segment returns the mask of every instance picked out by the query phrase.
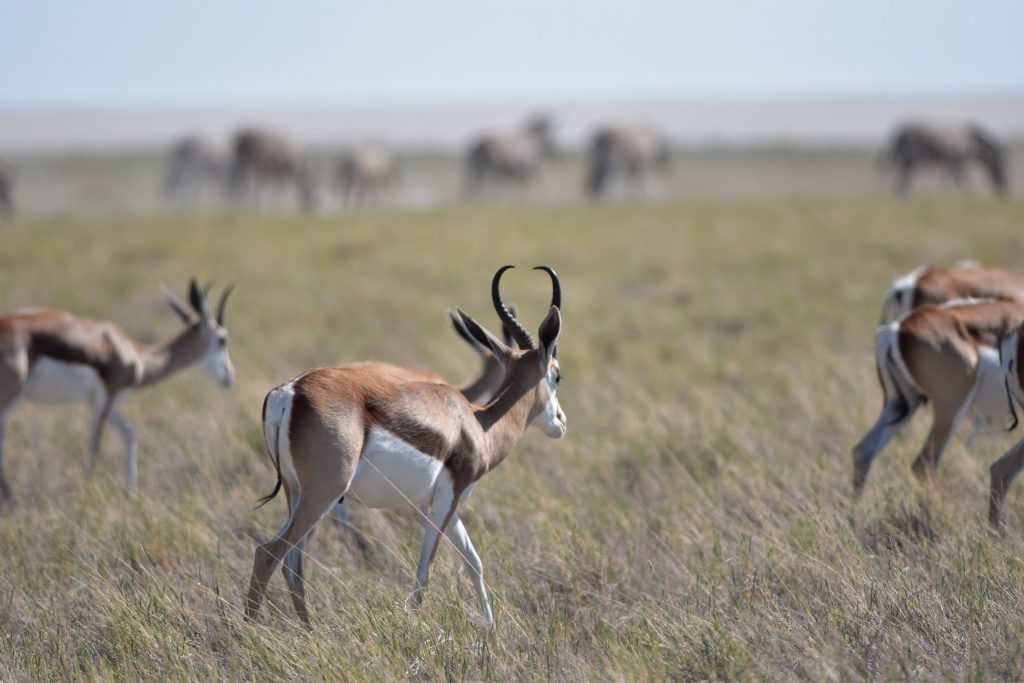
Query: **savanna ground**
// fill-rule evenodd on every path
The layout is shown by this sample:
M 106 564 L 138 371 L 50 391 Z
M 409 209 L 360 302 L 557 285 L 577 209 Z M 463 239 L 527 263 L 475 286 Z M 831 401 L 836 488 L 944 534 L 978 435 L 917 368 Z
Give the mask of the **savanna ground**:
M 174 332 L 177 322 L 160 298 L 161 281 L 183 293 L 189 275 L 238 285 L 226 315 L 239 384 L 223 391 L 194 369 L 132 399 L 123 408 L 140 435 L 140 495 L 125 496 L 120 436 L 108 429 L 97 474 L 84 477 L 87 410 L 21 406 L 7 428 L 6 466 L 19 502 L 0 516 L 0 678 L 7 679 L 655 679 L 1021 678 L 1024 671 L 1024 485 L 1009 493 L 1006 535 L 991 534 L 986 523 L 988 465 L 1015 440 L 996 433 L 968 452 L 955 441 L 933 486 L 918 485 L 908 468 L 928 426 L 927 408 L 875 463 L 863 500 L 850 502 L 850 448 L 876 419 L 881 402 L 870 348 L 884 290 L 892 278 L 920 264 L 970 258 L 1019 269 L 1024 258 L 1024 203 L 935 195 L 902 203 L 880 196 L 826 199 L 758 199 L 527 207 L 496 204 L 313 217 L 246 214 L 20 218 L 0 225 L 1 309 L 43 304 L 117 321 L 148 341 Z M 285 518 L 283 500 L 252 510 L 275 481 L 258 422 L 264 392 L 310 367 L 374 358 L 431 369 L 459 382 L 475 368 L 475 356 L 447 329 L 443 309 L 458 304 L 494 329 L 487 285 L 503 263 L 554 265 L 564 283 L 561 401 L 570 429 L 560 442 L 531 429 L 505 464 L 482 481 L 464 511 L 495 604 L 495 631 L 486 632 L 471 588 L 450 548 L 441 549 L 423 608 L 408 610 L 420 533 L 414 515 L 352 509 L 353 520 L 371 540 L 365 557 L 326 519 L 311 550 L 307 581 L 315 631 L 298 626 L 279 572 L 257 624 L 240 618 L 255 544 L 273 534 Z M 550 291 L 545 276 L 521 268 L 506 275 L 505 291 L 532 330 L 540 322 Z

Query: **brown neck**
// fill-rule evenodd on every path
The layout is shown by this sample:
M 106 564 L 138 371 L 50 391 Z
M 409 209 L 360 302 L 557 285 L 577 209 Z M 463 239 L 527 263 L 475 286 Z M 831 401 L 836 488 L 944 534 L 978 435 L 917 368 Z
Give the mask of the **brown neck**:
M 171 339 L 151 345 L 144 346 L 138 350 L 143 369 L 141 379 L 138 384 L 139 388 L 148 387 L 167 378 L 172 374 L 198 361 L 202 356 L 204 351 L 200 329 L 200 323 L 193 323 Z
M 520 375 L 513 370 L 514 374 L 504 385 L 487 406 L 476 411 L 476 416 L 484 430 L 486 441 L 485 459 L 487 472 L 496 467 L 504 460 L 528 427 L 535 398 L 536 382 L 525 382 L 526 377 Z M 520 373 L 526 368 L 519 368 Z
M 500 366 L 493 357 L 487 357 L 482 363 L 481 368 L 476 376 L 459 387 L 459 391 L 473 404 L 479 404 L 484 398 L 491 398 L 487 395 L 500 382 L 503 372 Z

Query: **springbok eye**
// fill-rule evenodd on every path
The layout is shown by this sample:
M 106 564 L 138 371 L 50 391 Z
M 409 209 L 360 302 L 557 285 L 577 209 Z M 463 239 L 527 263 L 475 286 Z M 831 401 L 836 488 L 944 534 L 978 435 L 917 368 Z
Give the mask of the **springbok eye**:
M 556 385 L 560 384 L 560 382 L 562 378 L 560 371 L 558 371 L 557 373 L 556 371 L 555 381 Z
M 225 337 L 219 337 L 217 342 L 219 347 L 223 348 L 227 346 L 227 338 Z

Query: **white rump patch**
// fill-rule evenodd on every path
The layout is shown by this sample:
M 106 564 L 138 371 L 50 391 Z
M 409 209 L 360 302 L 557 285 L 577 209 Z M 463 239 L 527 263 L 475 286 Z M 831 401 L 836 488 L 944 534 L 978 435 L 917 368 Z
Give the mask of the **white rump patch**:
M 378 426 L 373 426 L 367 439 L 348 494 L 366 506 L 378 508 L 398 508 L 408 505 L 421 506 L 429 503 L 444 467 L 440 461 L 418 450 L 403 440 Z
M 921 266 L 913 271 L 894 280 L 886 294 L 883 304 L 882 318 L 883 324 L 898 320 L 909 312 L 912 306 L 912 293 L 925 266 Z
M 294 467 L 290 449 L 289 431 L 294 397 L 294 381 L 270 391 L 266 399 L 264 426 L 265 443 L 271 456 L 280 463 L 281 476 L 288 482 L 291 491 L 299 491 L 297 472 Z

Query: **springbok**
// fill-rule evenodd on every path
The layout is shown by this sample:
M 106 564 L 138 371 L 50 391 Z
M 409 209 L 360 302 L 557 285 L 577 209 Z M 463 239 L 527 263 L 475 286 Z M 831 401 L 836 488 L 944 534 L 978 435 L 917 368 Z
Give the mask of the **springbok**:
M 398 177 L 398 161 L 388 150 L 377 147 L 365 147 L 343 153 L 338 159 L 335 168 L 334 185 L 346 205 L 354 206 L 378 199 L 394 187 Z
M 12 175 L 6 166 L 0 162 L 0 215 L 6 214 L 10 215 L 14 213 L 14 206 L 12 196 Z
M 617 125 L 601 127 L 592 135 L 585 186 L 588 193 L 596 199 L 606 194 L 613 179 L 619 177 L 632 183 L 635 188 L 641 188 L 652 171 L 667 172 L 670 162 L 670 149 L 668 143 L 655 132 L 647 127 Z
M 471 335 L 458 315 L 449 309 L 448 318 L 454 332 L 476 352 L 480 360 L 480 366 L 477 374 L 456 388 L 471 404 L 483 404 L 492 397 L 504 379 L 505 369 L 489 348 L 482 345 Z M 385 362 L 372 361 L 355 364 L 351 367 L 367 367 L 406 381 L 426 382 L 438 384 L 448 384 L 439 374 L 428 371 L 404 367 Z M 334 520 L 343 527 L 348 527 L 347 511 L 342 498 L 335 506 Z M 505 345 L 511 347 L 514 343 L 513 331 L 503 322 L 502 327 L 502 335 Z M 358 531 L 353 531 L 358 545 L 365 550 L 367 543 Z M 517 311 L 513 304 L 507 305 L 513 317 L 517 317 Z
M 1024 440 L 1020 440 L 990 466 L 990 494 L 989 523 L 998 529 L 1002 523 L 1002 512 L 1008 488 L 1024 468 Z M 1021 356 L 1022 335 L 1019 327 L 1004 338 L 1000 350 L 1002 369 L 1007 391 L 1010 396 L 1014 427 L 1018 419 L 1018 414 L 1024 405 L 1024 369 L 1018 361 Z
M 264 437 L 278 473 L 277 486 L 263 501 L 271 500 L 283 486 L 289 507 L 288 520 L 272 540 L 257 547 L 245 610 L 247 619 L 257 615 L 269 579 L 284 558 L 283 572 L 297 613 L 307 628 L 311 625 L 305 601 L 302 546 L 309 533 L 339 498 L 349 494 L 372 508 L 421 507 L 424 532 L 411 605 L 418 607 L 442 533 L 462 556 L 474 583 L 486 621 L 494 624 L 482 574 L 482 565 L 457 511 L 458 503 L 468 497 L 479 479 L 502 462 L 530 424 L 537 424 L 550 438 L 560 438 L 566 432 L 566 419 L 555 394 L 560 378 L 556 349 L 561 327 L 559 282 L 553 270 L 542 267 L 552 277 L 553 303 L 539 329 L 539 345 L 503 303 L 499 289 L 500 276 L 511 266 L 506 266 L 497 271 L 492 282 L 492 299 L 501 319 L 512 329 L 520 350 L 510 348 L 458 308 L 458 314 L 473 338 L 487 346 L 506 370 L 501 386 L 487 406 L 472 405 L 454 386 L 403 380 L 367 366 L 314 369 L 270 391 L 263 404 Z
M 1004 371 L 1000 362 L 1000 344 L 1024 322 L 1024 305 L 1003 301 L 955 302 L 939 305 L 925 305 L 917 308 L 898 321 L 879 327 L 876 334 L 875 351 L 877 372 L 883 391 L 883 407 L 877 422 L 853 449 L 853 485 L 855 497 L 860 494 L 872 462 L 889 441 L 911 418 L 918 407 L 930 400 L 933 408 L 933 425 L 913 467 L 914 475 L 923 480 L 933 474 L 950 438 L 968 410 L 973 408 L 986 422 L 1009 424 L 1016 417 L 1008 395 Z
M 522 130 L 512 133 L 500 134 L 484 134 L 473 140 L 469 146 L 465 157 L 464 180 L 464 189 L 467 195 L 475 195 L 488 183 L 493 185 L 515 183 L 526 185 L 535 180 L 540 173 L 542 164 L 545 158 L 554 154 L 553 123 L 548 116 L 534 116 L 527 120 Z
M 312 176 L 288 139 L 275 132 L 251 128 L 243 128 L 234 135 L 232 146 L 232 155 L 227 183 L 227 197 L 237 203 L 259 200 L 260 195 L 269 189 L 291 187 L 295 189 L 299 204 L 306 211 L 315 210 L 317 202 L 315 185 Z
M 970 162 L 975 161 L 985 169 L 996 192 L 1003 195 L 1007 190 L 1005 153 L 1001 144 L 988 132 L 975 123 L 968 122 L 956 124 L 942 125 L 916 121 L 910 121 L 899 126 L 878 159 L 881 164 L 891 164 L 896 167 L 896 192 L 902 195 L 908 193 L 913 174 L 922 166 L 939 166 L 945 168 L 958 188 L 963 185 L 965 169 Z
M 1011 301 L 1024 304 L 1024 275 L 1001 269 L 982 266 L 976 263 L 967 261 L 948 266 L 923 266 L 893 281 L 885 296 L 880 323 L 887 324 L 898 319 L 920 305 L 929 304 L 938 304 L 957 299 L 993 299 Z
M 196 362 L 223 387 L 233 385 L 235 374 L 227 351 L 228 333 L 224 326 L 225 305 L 232 288 L 224 289 L 215 316 L 209 306 L 206 294 L 193 278 L 189 290 L 189 301 L 196 316 L 166 288 L 164 292 L 169 304 L 186 327 L 172 338 L 156 344 L 143 344 L 131 339 L 117 323 L 85 319 L 63 312 L 39 309 L 25 309 L 0 318 L 0 495 L 9 502 L 13 495 L 3 472 L 3 438 L 7 420 L 15 407 L 23 400 L 48 404 L 87 402 L 91 404 L 92 415 L 88 445 L 90 455 L 89 472 L 95 468 L 104 424 L 107 418 L 121 433 L 125 444 L 127 486 L 133 492 L 137 483 L 136 451 L 137 443 L 134 430 L 118 410 L 118 405 L 135 391 L 152 386 Z
M 204 186 L 217 184 L 223 175 L 225 166 L 224 155 L 210 142 L 200 137 L 190 135 L 179 140 L 171 148 L 164 184 L 165 195 L 172 202 L 183 205 L 194 203 L 200 195 Z

